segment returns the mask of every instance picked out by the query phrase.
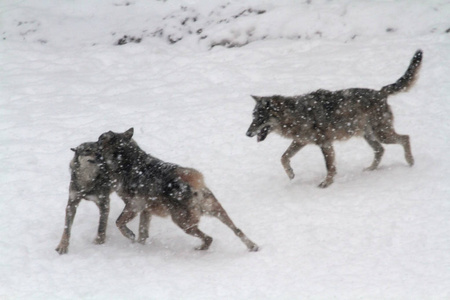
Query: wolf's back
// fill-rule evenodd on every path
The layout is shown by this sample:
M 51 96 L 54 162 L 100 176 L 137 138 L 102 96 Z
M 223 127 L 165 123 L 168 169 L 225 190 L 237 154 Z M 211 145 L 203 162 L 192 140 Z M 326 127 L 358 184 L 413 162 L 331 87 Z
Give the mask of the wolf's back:
M 407 91 L 414 83 L 418 76 L 418 73 L 421 65 L 423 54 L 422 50 L 417 50 L 413 57 L 407 70 L 403 76 L 394 83 L 383 87 L 380 92 L 387 96 L 393 94 L 403 91 Z

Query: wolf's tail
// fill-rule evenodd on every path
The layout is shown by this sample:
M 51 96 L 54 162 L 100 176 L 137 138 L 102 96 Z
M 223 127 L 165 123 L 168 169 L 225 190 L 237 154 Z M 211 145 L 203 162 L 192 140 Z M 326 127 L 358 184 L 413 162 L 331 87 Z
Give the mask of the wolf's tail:
M 413 57 L 409 66 L 404 75 L 394 83 L 383 87 L 380 92 L 386 95 L 386 96 L 397 93 L 402 91 L 406 91 L 413 85 L 415 81 L 418 77 L 418 73 L 420 68 L 423 54 L 422 50 L 417 50 Z

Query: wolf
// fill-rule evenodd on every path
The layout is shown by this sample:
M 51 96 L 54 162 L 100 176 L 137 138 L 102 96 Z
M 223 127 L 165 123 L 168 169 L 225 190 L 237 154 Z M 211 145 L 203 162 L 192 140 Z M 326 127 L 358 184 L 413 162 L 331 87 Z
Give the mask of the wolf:
M 68 253 L 69 241 L 71 233 L 71 229 L 78 206 L 82 199 L 93 201 L 98 206 L 100 214 L 97 236 L 94 243 L 100 244 L 104 244 L 107 222 L 109 213 L 110 195 L 113 191 L 111 180 L 109 173 L 102 161 L 98 155 L 98 142 L 88 142 L 82 144 L 75 148 L 70 149 L 76 153 L 70 163 L 71 179 L 69 187 L 69 199 L 66 207 L 65 224 L 63 234 L 60 242 L 55 250 L 60 254 Z
M 335 160 L 335 154 L 332 143 L 336 140 L 344 140 L 354 136 L 363 136 L 374 152 L 374 158 L 372 164 L 365 170 L 373 170 L 377 168 L 383 155 L 384 151 L 382 144 L 399 144 L 403 146 L 406 160 L 411 167 L 415 162 L 411 150 L 409 135 L 396 134 L 393 125 L 393 113 L 387 101 L 388 96 L 405 91 L 412 87 L 418 76 L 424 52 L 417 49 L 404 75 L 394 83 L 385 86 L 378 90 L 363 88 L 354 88 L 336 91 L 320 90 L 303 95 L 287 97 L 278 95 L 261 97 L 252 96 L 256 103 L 253 113 L 253 120 L 246 134 L 249 137 L 257 136 L 257 142 L 263 141 L 272 132 L 276 132 L 282 136 L 293 140 L 281 158 L 282 165 L 289 178 L 293 179 L 295 175 L 290 165 L 290 159 L 307 144 L 315 144 L 320 147 L 324 156 L 327 170 L 326 178 L 320 183 L 319 187 L 325 188 L 332 184 L 336 173 Z
M 150 220 L 152 215 L 166 216 L 170 215 L 174 223 L 180 227 L 185 233 L 201 239 L 202 243 L 196 250 L 207 250 L 212 242 L 212 238 L 204 233 L 197 227 L 202 215 L 208 215 L 216 217 L 233 231 L 247 247 L 249 251 L 258 251 L 258 246 L 247 237 L 232 221 L 224 209 L 206 185 L 202 174 L 195 169 L 182 167 L 175 164 L 165 162 L 144 152 L 133 139 L 134 130 L 131 128 L 123 133 L 107 132 L 99 136 L 98 143 L 100 152 L 116 186 L 115 191 L 126 203 L 123 211 L 115 223 L 124 236 L 134 241 L 136 235 L 127 227 L 127 223 L 134 219 L 137 214 L 141 212 L 138 241 L 143 244 L 148 237 Z

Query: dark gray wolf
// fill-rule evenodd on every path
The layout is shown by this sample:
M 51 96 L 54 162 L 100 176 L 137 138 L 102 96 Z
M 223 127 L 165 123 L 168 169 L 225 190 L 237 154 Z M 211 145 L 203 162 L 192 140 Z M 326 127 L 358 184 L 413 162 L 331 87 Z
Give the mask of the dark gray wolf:
M 258 246 L 249 239 L 241 230 L 237 228 L 221 205 L 204 183 L 203 176 L 199 171 L 190 168 L 186 168 L 162 161 L 144 152 L 132 138 L 133 134 L 133 127 L 123 133 L 106 132 L 99 137 L 98 142 L 101 154 L 117 187 L 115 189 L 117 193 L 126 203 L 125 208 L 115 223 L 124 236 L 134 241 L 136 236 L 126 225 L 139 213 L 141 213 L 138 242 L 144 243 L 147 237 L 151 215 L 156 214 L 161 216 L 170 215 L 175 224 L 190 235 L 200 238 L 204 242 L 196 250 L 207 250 L 212 242 L 212 238 L 199 230 L 198 225 L 201 216 L 206 214 L 216 217 L 231 229 L 237 235 L 250 251 L 258 251 Z
M 337 91 L 318 90 L 305 95 L 288 97 L 278 95 L 265 97 L 251 96 L 257 101 L 253 113 L 253 120 L 246 134 L 250 137 L 257 136 L 257 141 L 263 141 L 269 133 L 273 131 L 293 141 L 281 158 L 282 165 L 290 179 L 294 179 L 294 173 L 290 165 L 290 159 L 307 144 L 315 144 L 320 147 L 325 158 L 327 173 L 326 179 L 318 186 L 324 188 L 333 183 L 333 179 L 336 173 L 335 156 L 332 144 L 334 140 L 342 140 L 362 135 L 375 152 L 374 160 L 367 170 L 373 170 L 377 168 L 384 152 L 383 144 L 401 144 L 404 148 L 406 161 L 411 167 L 414 163 L 408 135 L 398 135 L 393 128 L 393 113 L 387 102 L 387 96 L 408 90 L 414 83 L 417 76 L 422 59 L 422 51 L 418 50 L 414 55 L 405 74 L 394 83 L 386 86 L 379 90 L 356 88 Z
M 75 153 L 70 165 L 71 175 L 71 179 L 69 189 L 69 197 L 66 209 L 65 224 L 63 234 L 60 242 L 56 250 L 60 254 L 64 254 L 68 252 L 69 242 L 73 221 L 79 204 L 82 199 L 94 201 L 99 208 L 100 216 L 97 236 L 94 243 L 101 244 L 105 242 L 105 234 L 109 212 L 110 195 L 112 191 L 111 181 L 107 170 L 98 155 L 98 144 L 94 142 L 80 144 L 77 148 L 71 148 Z

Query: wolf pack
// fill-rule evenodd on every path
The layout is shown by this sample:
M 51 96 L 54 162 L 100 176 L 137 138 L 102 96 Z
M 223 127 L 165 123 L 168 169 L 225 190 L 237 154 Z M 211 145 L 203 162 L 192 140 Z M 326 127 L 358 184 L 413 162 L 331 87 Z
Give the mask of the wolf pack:
M 131 128 L 122 133 L 109 131 L 101 134 L 96 142 L 86 142 L 72 149 L 74 156 L 70 163 L 71 177 L 62 238 L 56 250 L 60 255 L 68 252 L 71 230 L 78 206 L 83 199 L 93 201 L 99 208 L 99 222 L 95 244 L 103 244 L 106 239 L 106 231 L 110 207 L 110 195 L 115 192 L 124 202 L 124 209 L 117 219 L 116 224 L 121 233 L 133 242 L 145 243 L 149 236 L 149 229 L 152 216 L 168 217 L 187 234 L 201 239 L 201 245 L 196 250 L 207 250 L 214 240 L 198 228 L 201 216 L 206 215 L 215 217 L 228 226 L 250 251 L 259 251 L 258 245 L 248 238 L 234 223 L 212 192 L 206 185 L 202 173 L 197 170 L 166 162 L 151 155 L 142 150 L 133 138 L 134 130 Z M 325 179 L 318 185 L 321 189 L 331 185 L 336 174 L 335 157 L 333 142 L 339 140 L 345 140 L 355 136 L 362 136 L 374 151 L 373 163 L 364 170 L 375 170 L 380 163 L 384 152 L 383 144 L 399 144 L 403 146 L 406 161 L 411 167 L 414 163 L 409 136 L 397 134 L 393 126 L 393 113 L 387 101 L 388 96 L 408 90 L 417 79 L 423 56 L 422 50 L 417 49 L 405 73 L 395 83 L 387 85 L 378 90 L 363 88 L 353 88 L 336 91 L 320 90 L 297 96 L 251 96 L 256 103 L 253 112 L 253 119 L 246 134 L 249 138 L 256 136 L 258 142 L 265 140 L 269 133 L 274 132 L 293 141 L 281 157 L 281 163 L 289 178 L 293 179 L 295 175 L 290 163 L 291 158 L 305 146 L 311 143 L 319 146 L 324 156 L 327 172 Z M 139 215 L 138 236 L 126 225 Z

